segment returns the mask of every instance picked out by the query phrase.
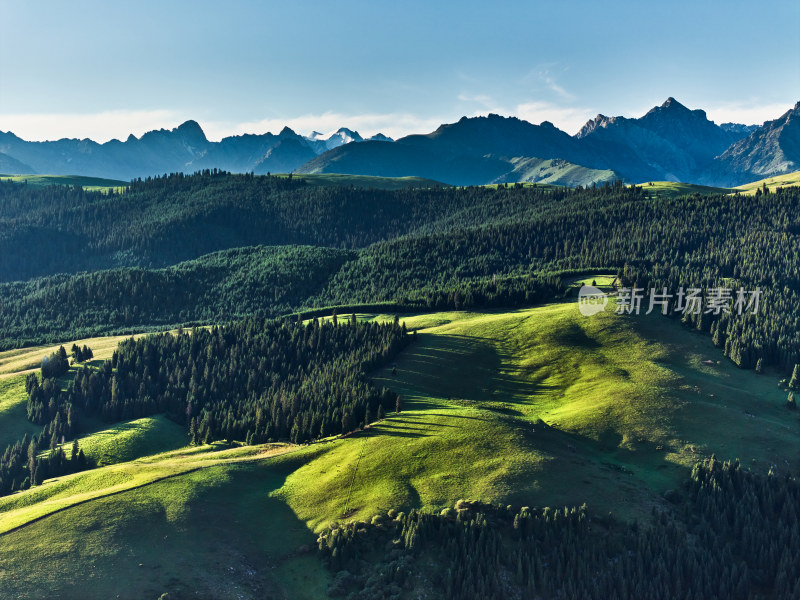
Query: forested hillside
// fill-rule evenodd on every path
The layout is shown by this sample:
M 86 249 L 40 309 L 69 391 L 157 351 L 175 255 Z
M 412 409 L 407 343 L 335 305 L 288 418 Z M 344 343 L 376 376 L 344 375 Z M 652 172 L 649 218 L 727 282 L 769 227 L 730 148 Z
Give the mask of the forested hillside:
M 732 360 L 745 369 L 773 364 L 788 372 L 800 359 L 800 216 L 800 192 L 795 188 L 780 188 L 753 196 L 724 195 L 651 198 L 647 186 L 576 189 L 513 186 L 411 189 L 394 191 L 307 186 L 303 180 L 207 172 L 191 177 L 179 175 L 134 183 L 128 193 L 103 195 L 67 188 L 35 189 L 8 183 L 0 184 L 2 278 L 9 280 L 48 275 L 38 279 L 2 284 L 2 325 L 0 344 L 7 347 L 99 333 L 187 323 L 212 323 L 248 315 L 271 317 L 313 307 L 387 302 L 410 308 L 520 306 L 562 294 L 562 275 L 599 269 L 620 274 L 623 284 L 676 292 L 681 288 L 761 290 L 759 314 L 683 314 L 688 325 L 708 332 Z M 73 276 L 52 274 L 115 265 L 124 267 Z M 281 247 L 242 248 L 250 243 Z
M 396 598 L 423 579 L 435 598 L 466 600 L 493 598 L 561 598 L 639 600 L 675 598 L 797 598 L 800 593 L 800 572 L 793 557 L 800 549 L 796 508 L 800 502 L 800 487 L 796 479 L 754 475 L 736 462 L 722 462 L 712 458 L 695 466 L 682 494 L 674 493 L 675 511 L 653 510 L 653 518 L 642 524 L 618 522 L 612 515 L 592 517 L 585 506 L 556 508 L 506 507 L 465 500 L 436 514 L 417 511 L 376 515 L 370 523 L 352 523 L 326 531 L 318 537 L 318 547 L 337 576 L 328 591 L 333 597 Z
M 607 185 L 585 189 L 521 186 L 377 190 L 311 185 L 301 179 L 206 172 L 136 181 L 124 194 L 0 182 L 0 346 L 7 349 L 109 333 L 177 328 L 175 332 L 128 339 L 95 360 L 90 347 L 59 348 L 13 383 L 3 401 L 17 417 L 0 458 L 0 495 L 8 495 L 4 523 L 31 523 L 42 499 L 65 486 L 71 503 L 108 476 L 89 448 L 127 423 L 155 418 L 171 432 L 167 449 L 193 443 L 187 454 L 243 444 L 242 456 L 276 447 L 299 458 L 278 464 L 273 487 L 299 518 L 319 525 L 318 549 L 331 574 L 328 592 L 332 597 L 403 598 L 424 589 L 430 597 L 779 598 L 796 596 L 798 575 L 791 558 L 797 550 L 797 485 L 789 458 L 768 475 L 754 475 L 737 463 L 703 462 L 682 489 L 663 489 L 715 444 L 732 452 L 718 429 L 725 426 L 746 437 L 747 460 L 775 462 L 781 451 L 762 439 L 786 441 L 796 426 L 791 391 L 800 388 L 800 190 L 761 187 L 756 194 L 663 196 L 655 186 Z M 604 287 L 640 287 L 645 311 L 649 289 L 668 290 L 667 317 L 640 317 L 680 340 L 699 330 L 705 345 L 683 361 L 685 347 L 649 346 L 634 334 L 634 317 L 587 323 L 574 306 L 551 304 L 504 321 L 497 310 L 568 300 L 579 282 L 603 273 Z M 657 507 L 652 519 L 632 524 L 586 509 L 515 508 L 468 500 L 441 511 L 468 475 L 481 494 L 553 493 L 548 484 L 609 504 L 612 492 L 642 494 L 618 506 Z M 707 302 L 714 288 L 761 292 L 758 311 L 681 311 L 675 293 L 696 287 Z M 413 333 L 393 314 L 442 310 L 483 310 L 492 320 L 439 335 L 423 325 L 461 318 L 465 312 L 409 317 Z M 724 354 L 742 368 L 783 372 L 784 382 L 743 372 L 706 358 Z M 710 434 L 697 415 L 736 416 Z M 611 360 L 626 351 L 625 341 L 638 346 L 630 364 Z M 477 463 L 456 468 L 448 462 L 467 451 Z M 371 323 L 357 320 L 355 307 L 379 313 Z M 382 450 L 361 459 L 368 439 Z M 730 371 L 759 381 L 757 385 L 730 378 Z M 408 383 L 416 379 L 432 388 L 424 394 Z M 168 469 L 202 469 L 179 460 Z M 161 466 L 126 463 L 133 471 Z M 749 432 L 751 417 L 763 432 Z M 415 509 L 433 503 L 436 512 Z
M 377 389 L 366 378 L 366 373 L 386 363 L 412 339 L 398 323 L 384 325 L 353 322 L 338 327 L 336 322 L 303 324 L 247 319 L 227 326 L 151 336 L 123 342 L 113 356 L 97 369 L 84 364 L 65 385 L 63 378 L 70 366 L 63 348 L 42 365 L 41 378 L 29 373 L 26 382 L 28 420 L 44 427 L 41 434 L 18 441 L 0 454 L 0 495 L 39 484 L 43 479 L 86 467 L 86 460 L 78 461 L 77 445 L 69 462 L 57 445 L 80 434 L 83 420 L 96 417 L 109 424 L 162 413 L 185 426 L 191 443 L 206 443 L 221 439 L 260 443 L 289 439 L 294 444 L 355 430 L 398 408 L 396 393 Z M 46 457 L 38 457 L 39 448 L 52 450 Z

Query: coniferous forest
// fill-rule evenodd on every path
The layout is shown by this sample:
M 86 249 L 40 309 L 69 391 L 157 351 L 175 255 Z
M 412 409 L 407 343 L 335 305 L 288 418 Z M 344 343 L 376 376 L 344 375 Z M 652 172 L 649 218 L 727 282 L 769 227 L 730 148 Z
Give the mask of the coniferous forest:
M 796 598 L 800 596 L 800 574 L 795 556 L 800 548 L 799 512 L 800 484 L 796 479 L 751 474 L 736 462 L 723 462 L 712 458 L 696 465 L 681 492 L 673 497 L 676 506 L 669 512 L 655 510 L 647 523 L 617 521 L 613 515 L 592 516 L 585 507 L 537 508 L 490 505 L 463 500 L 439 513 L 390 511 L 364 523 L 349 524 L 324 531 L 318 538 L 318 547 L 336 574 L 329 592 L 333 597 L 362 598 L 398 598 L 420 574 L 442 599 L 554 598 L 607 600 L 704 599 Z
M 34 188 L 0 181 L 0 269 L 1 321 L 0 346 L 8 348 L 102 333 L 139 331 L 157 326 L 216 323 L 250 315 L 273 317 L 312 307 L 388 303 L 407 308 L 463 308 L 529 305 L 558 295 L 563 274 L 602 270 L 619 274 L 622 283 L 648 289 L 702 288 L 762 289 L 759 314 L 685 315 L 688 326 L 707 332 L 735 363 L 744 368 L 774 365 L 788 373 L 800 360 L 800 242 L 800 193 L 795 186 L 755 195 L 686 196 L 672 199 L 650 197 L 646 186 L 625 187 L 620 184 L 584 189 L 510 186 L 414 189 L 391 191 L 310 186 L 300 178 L 258 177 L 209 171 L 192 176 L 174 175 L 134 182 L 125 194 L 105 194 L 66 187 Z
M 800 188 L 765 189 L 756 195 L 694 195 L 670 198 L 652 196 L 646 186 L 609 185 L 574 189 L 516 185 L 414 188 L 393 191 L 311 185 L 299 177 L 235 175 L 216 170 L 135 180 L 124 193 L 89 192 L 77 187 L 40 187 L 0 181 L 0 350 L 115 333 L 163 332 L 122 341 L 108 360 L 94 360 L 92 347 L 77 345 L 49 354 L 25 380 L 26 418 L 42 430 L 11 443 L 0 455 L 0 497 L 34 487 L 48 479 L 96 467 L 77 441 L 86 430 L 161 414 L 184 430 L 187 444 L 302 444 L 359 431 L 403 407 L 398 392 L 373 383 L 373 372 L 388 365 L 419 336 L 400 322 L 364 322 L 336 313 L 511 309 L 563 300 L 573 293 L 567 281 L 589 274 L 607 273 L 619 288 L 761 290 L 758 312 L 681 312 L 674 298 L 665 303 L 665 317 L 705 336 L 739 368 L 783 373 L 790 389 L 800 389 Z M 632 523 L 592 512 L 591 507 L 554 508 L 497 506 L 467 499 L 443 511 L 389 509 L 371 519 L 328 526 L 318 537 L 318 554 L 331 571 L 330 597 L 401 599 L 422 580 L 435 598 L 759 599 L 800 597 L 800 485 L 794 475 L 752 472 L 738 462 L 700 461 L 685 481 L 647 520 Z
M 399 323 L 385 325 L 350 322 L 342 325 L 314 320 L 307 326 L 293 322 L 249 318 L 236 323 L 210 329 L 195 329 L 175 335 L 161 334 L 123 342 L 113 356 L 98 368 L 80 367 L 64 390 L 59 379 L 69 366 L 64 348 L 44 362 L 40 378 L 31 373 L 26 380 L 28 420 L 43 426 L 41 435 L 27 438 L 7 448 L 0 463 L 0 496 L 42 481 L 36 474 L 38 448 L 51 448 L 47 460 L 58 462 L 64 451 L 56 446 L 80 433 L 80 419 L 94 416 L 109 424 L 162 413 L 185 426 L 191 443 L 208 443 L 215 440 L 238 440 L 253 444 L 285 440 L 300 444 L 322 437 L 348 433 L 369 424 L 397 406 L 397 395 L 388 389 L 378 389 L 367 380 L 367 373 L 384 364 L 413 339 Z M 49 467 L 48 474 L 56 475 L 55 467 Z

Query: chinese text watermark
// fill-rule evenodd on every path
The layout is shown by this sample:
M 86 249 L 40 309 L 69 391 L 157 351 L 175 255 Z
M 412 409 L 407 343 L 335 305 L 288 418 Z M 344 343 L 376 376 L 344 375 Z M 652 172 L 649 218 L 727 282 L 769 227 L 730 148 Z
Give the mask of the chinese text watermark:
M 754 290 L 736 289 L 721 287 L 703 289 L 681 287 L 674 293 L 668 291 L 666 287 L 660 289 L 652 288 L 648 291 L 644 288 L 632 287 L 623 287 L 618 290 L 615 314 L 649 314 L 658 309 L 665 315 L 671 309 L 673 313 L 686 314 L 710 314 L 714 315 L 729 314 L 758 314 L 761 291 L 757 286 Z M 608 301 L 608 295 L 594 286 L 585 286 L 580 289 L 578 299 L 580 312 L 587 317 L 603 311 Z

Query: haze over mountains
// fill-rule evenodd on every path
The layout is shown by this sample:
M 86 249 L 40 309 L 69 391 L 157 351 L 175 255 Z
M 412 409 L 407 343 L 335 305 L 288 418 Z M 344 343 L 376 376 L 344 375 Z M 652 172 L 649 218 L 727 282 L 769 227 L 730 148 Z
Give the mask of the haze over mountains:
M 572 185 L 588 185 L 621 178 L 629 182 L 661 180 L 693 182 L 730 187 L 765 177 L 800 170 L 800 102 L 783 115 L 760 126 L 731 123 L 717 125 L 701 110 L 691 110 L 671 97 L 639 118 L 596 116 L 573 137 L 546 121 L 538 125 L 516 118 L 496 115 L 461 119 L 455 123 L 442 125 L 432 133 L 406 136 L 395 141 L 380 134 L 365 140 L 359 133 L 343 127 L 332 134 L 300 135 L 287 127 L 278 133 L 250 134 L 227 137 L 218 142 L 209 141 L 197 122 L 189 120 L 173 130 L 163 129 L 102 144 L 89 140 L 66 139 L 44 142 L 28 142 L 11 133 L 0 132 L 0 172 L 85 175 L 125 180 L 168 172 L 192 172 L 203 169 L 218 168 L 233 172 L 342 173 L 385 176 L 419 176 L 459 185 L 528 181 Z

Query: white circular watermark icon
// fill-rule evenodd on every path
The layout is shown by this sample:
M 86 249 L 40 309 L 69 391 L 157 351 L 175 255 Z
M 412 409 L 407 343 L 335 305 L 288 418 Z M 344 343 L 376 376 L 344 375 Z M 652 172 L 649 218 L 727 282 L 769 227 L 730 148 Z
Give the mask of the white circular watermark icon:
M 594 286 L 587 285 L 583 285 L 580 289 L 578 296 L 578 306 L 582 315 L 587 316 L 591 316 L 604 311 L 608 300 L 607 294 Z

